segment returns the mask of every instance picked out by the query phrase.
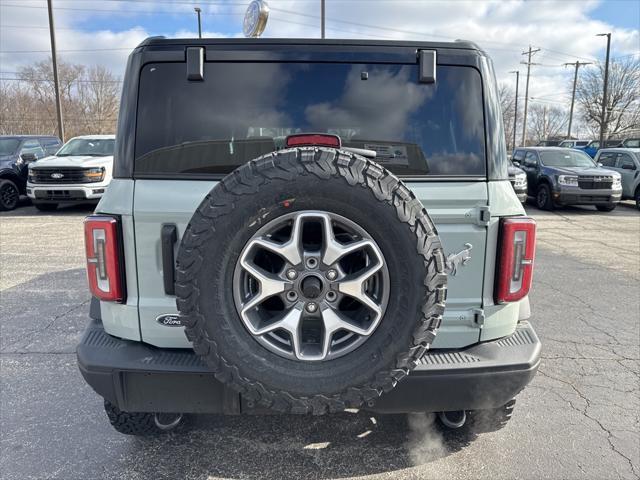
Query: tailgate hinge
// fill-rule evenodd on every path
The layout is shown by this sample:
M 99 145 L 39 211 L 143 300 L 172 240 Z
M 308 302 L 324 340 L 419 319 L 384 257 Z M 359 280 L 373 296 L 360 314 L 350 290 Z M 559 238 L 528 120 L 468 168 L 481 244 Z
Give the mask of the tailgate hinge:
M 485 316 L 484 311 L 485 310 L 477 308 L 472 310 L 474 318 L 474 324 L 476 325 L 481 329 L 483 328 L 485 320 Z
M 490 222 L 491 215 L 490 214 L 490 210 L 489 206 L 483 205 L 484 206 L 479 206 L 477 207 L 478 213 L 477 224 L 481 226 L 488 226 Z

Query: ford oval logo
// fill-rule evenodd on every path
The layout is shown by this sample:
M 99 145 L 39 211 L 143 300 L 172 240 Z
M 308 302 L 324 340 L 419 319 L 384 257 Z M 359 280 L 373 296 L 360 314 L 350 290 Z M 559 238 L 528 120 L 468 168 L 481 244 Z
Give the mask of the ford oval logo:
M 179 315 L 175 314 L 162 314 L 157 317 L 156 320 L 160 325 L 171 327 L 179 327 L 183 326 L 180 319 Z
M 57 173 L 53 173 L 49 176 L 54 179 L 60 179 L 64 177 L 64 174 L 56 172 Z

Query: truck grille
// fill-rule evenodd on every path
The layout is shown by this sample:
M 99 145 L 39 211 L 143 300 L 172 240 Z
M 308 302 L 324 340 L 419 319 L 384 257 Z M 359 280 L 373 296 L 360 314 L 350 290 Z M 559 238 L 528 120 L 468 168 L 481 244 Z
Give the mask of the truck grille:
M 62 184 L 87 183 L 96 180 L 90 180 L 85 176 L 85 172 L 90 169 L 82 168 L 70 168 L 61 167 L 57 168 L 34 168 L 30 170 L 30 182 L 38 184 Z
M 585 189 L 611 189 L 613 182 L 613 178 L 610 176 L 578 176 L 578 184 L 580 188 Z

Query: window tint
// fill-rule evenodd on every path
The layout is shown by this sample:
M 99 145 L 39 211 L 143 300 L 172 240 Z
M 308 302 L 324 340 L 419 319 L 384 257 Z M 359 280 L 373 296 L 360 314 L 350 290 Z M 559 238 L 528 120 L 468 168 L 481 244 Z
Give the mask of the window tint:
M 523 158 L 524 160 L 525 152 L 522 150 L 516 150 L 513 156 L 513 158 L 514 160 L 522 162 Z
M 543 165 L 547 166 L 562 167 L 595 167 L 596 165 L 591 157 L 579 150 L 567 149 L 563 151 L 557 150 L 544 151 L 540 152 L 541 161 Z
M 536 154 L 533 152 L 530 151 L 526 153 L 525 162 L 528 165 L 534 166 L 538 163 L 537 162 Z
M 626 154 L 620 154 L 619 163 L 619 168 L 624 168 L 632 170 L 635 170 L 636 168 L 635 162 L 633 160 L 630 155 Z
M 45 153 L 38 140 L 26 140 L 23 144 L 20 154 L 21 155 L 25 153 L 31 153 L 35 154 L 36 158 L 41 158 L 45 156 Z
M 147 64 L 142 70 L 139 93 L 136 144 L 135 173 L 202 173 L 225 174 L 249 160 L 284 146 L 285 137 L 291 133 L 324 132 L 340 135 L 344 146 L 377 151 L 376 160 L 400 175 L 486 175 L 486 170 L 481 76 L 477 71 L 469 67 L 439 66 L 437 83 L 433 84 L 418 83 L 418 65 L 381 65 L 314 63 L 204 63 L 204 82 L 187 82 L 185 63 Z
M 601 153 L 599 157 L 598 158 L 598 162 L 602 164 L 605 167 L 615 167 L 616 165 L 617 158 L 617 154 L 612 152 L 604 152 L 606 153 Z

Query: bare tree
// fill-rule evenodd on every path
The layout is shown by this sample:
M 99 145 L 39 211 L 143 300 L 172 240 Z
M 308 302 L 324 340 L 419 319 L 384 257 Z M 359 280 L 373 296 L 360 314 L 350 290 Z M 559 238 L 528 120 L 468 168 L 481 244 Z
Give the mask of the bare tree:
M 533 104 L 529 110 L 528 123 L 528 132 L 527 137 L 533 141 L 536 141 L 553 138 L 561 138 L 568 121 L 567 115 L 565 111 L 558 107 L 552 107 L 542 104 Z
M 609 73 L 607 101 L 605 120 L 605 138 L 623 136 L 627 133 L 640 128 L 640 59 L 632 57 L 626 59 L 612 60 L 610 64 Z M 604 65 L 598 64 L 593 68 L 585 68 L 578 81 L 576 89 L 576 99 L 581 108 L 583 119 L 588 128 L 591 132 L 599 134 L 601 126 L 601 116 L 603 100 Z
M 58 61 L 63 117 L 66 132 L 70 137 L 85 134 L 114 133 L 119 105 L 119 93 L 121 82 L 105 68 L 100 66 L 90 67 Z M 55 94 L 52 77 L 51 60 L 46 60 L 21 69 L 16 79 L 0 80 L 0 93 L 2 97 L 0 104 L 0 134 L 56 134 Z
M 513 145 L 514 120 L 515 116 L 515 95 L 512 88 L 505 84 L 500 84 L 498 89 L 500 104 L 502 112 L 507 149 L 509 151 L 516 147 Z

